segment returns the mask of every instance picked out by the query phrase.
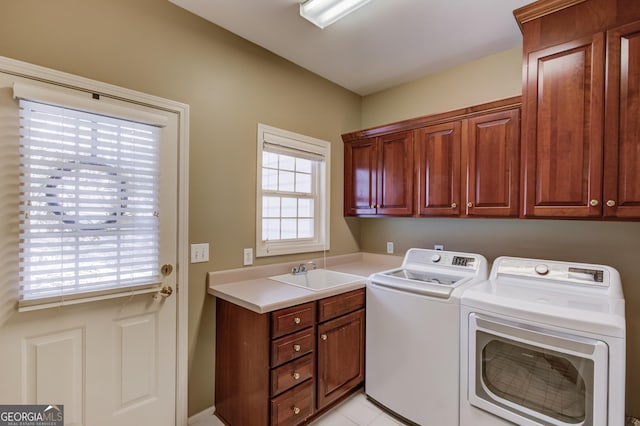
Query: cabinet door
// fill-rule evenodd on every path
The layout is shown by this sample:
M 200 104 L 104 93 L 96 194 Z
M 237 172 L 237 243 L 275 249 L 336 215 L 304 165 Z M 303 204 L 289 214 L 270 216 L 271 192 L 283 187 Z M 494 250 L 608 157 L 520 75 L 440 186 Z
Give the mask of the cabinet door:
M 602 171 L 602 134 L 604 62 L 604 34 L 599 34 L 528 54 L 524 99 L 523 128 L 524 172 L 523 215 L 529 217 L 569 216 L 574 217 L 596 217 L 601 215 Z
M 603 215 L 613 217 L 640 218 L 640 21 L 608 32 L 607 69 L 607 82 L 605 128 L 605 152 L 604 197 L 605 205 Z
M 344 159 L 345 163 L 344 184 L 344 216 L 372 215 L 376 213 L 375 205 L 376 201 L 376 182 L 378 162 L 377 161 L 376 142 L 375 138 L 370 138 L 344 144 L 345 152 Z
M 377 197 L 376 207 L 378 214 L 400 216 L 408 216 L 413 214 L 413 138 L 411 132 L 403 132 L 379 137 L 378 155 L 379 165 L 378 164 Z
M 364 379 L 364 343 L 365 321 L 364 310 L 360 310 L 319 325 L 318 330 L 317 359 L 317 409 L 320 410 L 362 383 Z
M 519 151 L 520 133 L 519 110 L 510 110 L 474 117 L 468 120 L 468 134 L 464 141 L 463 155 L 466 173 L 466 214 L 470 216 L 500 216 L 505 217 L 518 215 L 519 193 Z
M 458 216 L 460 212 L 460 161 L 461 123 L 457 121 L 427 127 L 416 131 L 416 156 L 415 160 L 416 165 L 418 204 L 418 212 L 420 216 Z

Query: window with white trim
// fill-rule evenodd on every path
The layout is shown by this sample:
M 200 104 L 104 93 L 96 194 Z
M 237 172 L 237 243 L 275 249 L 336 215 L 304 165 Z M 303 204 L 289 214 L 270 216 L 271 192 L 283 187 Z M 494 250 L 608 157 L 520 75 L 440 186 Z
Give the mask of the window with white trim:
M 256 256 L 266 256 L 329 250 L 329 193 L 330 143 L 328 142 L 262 124 L 258 124 L 257 216 Z
M 20 305 L 42 304 L 50 300 L 71 299 L 158 285 L 159 261 L 159 147 L 161 130 L 159 126 L 38 101 L 20 98 L 21 210 L 20 235 Z

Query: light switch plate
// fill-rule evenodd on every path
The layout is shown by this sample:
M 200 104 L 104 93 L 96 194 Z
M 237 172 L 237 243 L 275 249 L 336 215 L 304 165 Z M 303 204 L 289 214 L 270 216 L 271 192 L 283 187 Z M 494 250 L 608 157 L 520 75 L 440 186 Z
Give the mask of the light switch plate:
M 201 244 L 191 244 L 191 263 L 195 263 L 208 262 L 209 260 L 209 243 L 203 243 Z

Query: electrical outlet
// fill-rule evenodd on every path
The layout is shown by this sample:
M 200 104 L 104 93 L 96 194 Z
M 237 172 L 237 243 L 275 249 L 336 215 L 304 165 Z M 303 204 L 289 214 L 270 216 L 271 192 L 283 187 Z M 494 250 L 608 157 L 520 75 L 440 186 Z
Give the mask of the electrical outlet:
M 387 250 L 386 248 L 387 254 L 393 254 L 394 252 L 394 243 L 392 242 L 387 242 Z
M 209 243 L 204 243 L 202 244 L 191 244 L 191 263 L 195 263 L 208 262 L 209 260 Z
M 439 251 L 443 251 L 444 249 L 444 245 L 442 244 L 435 244 L 434 247 L 435 250 Z
M 245 266 L 252 265 L 253 263 L 253 249 L 251 248 L 244 248 L 243 253 L 243 265 Z

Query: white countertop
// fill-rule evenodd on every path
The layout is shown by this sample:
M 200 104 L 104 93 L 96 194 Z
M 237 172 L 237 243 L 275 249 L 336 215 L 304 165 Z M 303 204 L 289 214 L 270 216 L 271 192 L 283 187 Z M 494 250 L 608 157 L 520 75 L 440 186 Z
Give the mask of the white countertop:
M 373 273 L 401 266 L 403 258 L 398 256 L 364 253 L 356 253 L 347 255 L 336 256 L 312 260 L 320 267 L 325 267 L 326 259 L 326 269 L 361 276 L 362 280 L 357 282 L 315 291 L 283 283 L 266 278 L 270 276 L 288 273 L 293 266 L 302 262 L 292 262 L 214 272 L 208 272 L 208 293 L 258 313 L 265 313 L 314 300 L 339 294 L 364 287 L 366 278 Z

